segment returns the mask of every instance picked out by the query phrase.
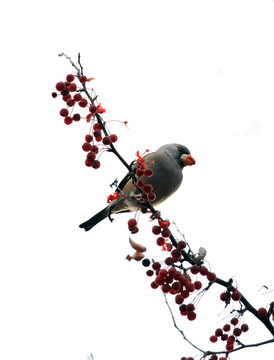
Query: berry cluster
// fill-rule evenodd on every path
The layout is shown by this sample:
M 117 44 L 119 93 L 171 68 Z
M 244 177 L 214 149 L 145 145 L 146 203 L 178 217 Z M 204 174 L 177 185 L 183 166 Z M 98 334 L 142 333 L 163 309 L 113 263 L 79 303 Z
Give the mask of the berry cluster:
M 177 243 L 177 248 L 172 249 L 172 244 L 167 243 L 167 239 L 170 235 L 169 222 L 163 221 L 159 221 L 159 226 L 157 225 L 153 226 L 152 231 L 155 235 L 161 235 L 156 241 L 158 245 L 163 247 L 163 250 L 166 250 L 170 252 L 170 256 L 166 258 L 164 263 L 156 262 L 152 262 L 152 269 L 147 270 L 147 275 L 151 277 L 155 276 L 154 281 L 152 281 L 151 286 L 154 290 L 160 287 L 164 293 L 169 293 L 175 296 L 175 302 L 179 307 L 180 314 L 187 317 L 191 321 L 195 320 L 196 316 L 195 309 L 195 305 L 192 303 L 184 304 L 185 300 L 193 293 L 201 289 L 202 285 L 201 281 L 193 279 L 193 275 L 199 274 L 206 277 L 210 282 L 214 282 L 216 279 L 216 275 L 208 270 L 205 266 L 194 265 L 187 269 L 183 268 L 182 264 L 183 260 L 182 254 L 182 250 L 186 248 L 186 242 L 182 240 Z M 146 267 L 150 266 L 150 259 L 144 259 L 142 263 Z
M 153 202 L 156 198 L 156 196 L 154 192 L 153 193 L 153 188 L 151 184 L 147 183 L 146 184 L 145 178 L 149 178 L 153 175 L 153 171 L 149 168 L 147 168 L 147 165 L 143 156 L 140 156 L 139 151 L 137 151 L 136 155 L 137 157 L 135 174 L 137 178 L 137 180 L 135 184 L 137 188 L 141 190 L 141 199 L 139 200 L 141 203 L 149 201 Z M 150 150 L 146 150 L 147 153 Z
M 61 81 L 56 84 L 55 87 L 58 92 L 53 92 L 51 97 L 56 98 L 59 94 L 67 105 L 60 110 L 60 114 L 64 119 L 64 123 L 67 125 L 80 121 L 84 117 L 88 123 L 91 122 L 90 132 L 85 137 L 85 141 L 82 147 L 83 151 L 87 153 L 85 163 L 86 166 L 96 169 L 100 168 L 100 161 L 96 158 L 99 152 L 99 148 L 97 145 L 109 146 L 117 141 L 118 138 L 116 134 L 110 134 L 106 128 L 105 124 L 99 114 L 105 113 L 105 110 L 100 103 L 96 105 L 96 96 L 90 95 L 86 88 L 86 83 L 94 79 L 92 78 L 88 79 L 85 75 L 77 76 L 79 75 L 68 74 L 65 81 Z M 76 107 L 80 110 L 85 108 L 86 112 L 82 117 Z M 78 87 L 75 81 L 79 82 Z
M 239 318 L 235 317 L 230 320 L 230 323 L 225 324 L 222 328 L 218 328 L 215 330 L 215 334 L 210 337 L 210 341 L 213 343 L 216 343 L 218 339 L 223 340 L 221 341 L 226 341 L 226 350 L 229 352 L 233 350 L 234 348 L 234 344 L 237 339 L 243 332 L 247 332 L 249 329 L 248 325 L 244 322 L 240 327 L 239 322 Z

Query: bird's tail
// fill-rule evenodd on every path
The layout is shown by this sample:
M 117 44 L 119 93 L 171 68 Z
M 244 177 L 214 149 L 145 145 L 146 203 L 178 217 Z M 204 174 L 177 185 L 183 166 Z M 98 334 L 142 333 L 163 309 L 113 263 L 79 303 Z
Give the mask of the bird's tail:
M 86 232 L 87 231 L 88 231 L 96 225 L 101 221 L 107 217 L 109 213 L 109 210 L 107 206 L 106 208 L 105 208 L 96 214 L 88 220 L 85 222 L 79 225 L 80 228 L 84 228 Z

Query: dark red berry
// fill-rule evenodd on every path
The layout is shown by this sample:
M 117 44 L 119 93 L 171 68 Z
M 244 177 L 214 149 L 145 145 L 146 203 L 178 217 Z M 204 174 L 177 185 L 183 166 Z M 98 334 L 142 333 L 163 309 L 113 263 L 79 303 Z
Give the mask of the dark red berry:
M 64 117 L 68 116 L 69 112 L 67 109 L 64 108 L 60 110 L 60 114 L 63 118 Z
M 72 118 L 73 118 L 74 121 L 79 121 L 81 118 L 80 114 L 76 113 L 75 113 Z
M 70 92 L 75 92 L 77 89 L 77 87 L 75 83 L 71 83 L 68 89 Z
M 267 310 L 264 308 L 259 308 L 258 311 L 258 315 L 261 317 L 266 317 L 267 315 Z
M 75 104 L 75 100 L 71 99 L 68 99 L 66 103 L 68 107 L 73 107 Z
M 241 298 L 241 293 L 237 290 L 233 292 L 231 296 L 231 298 L 235 301 L 239 301 Z
M 91 150 L 93 152 L 97 154 L 99 152 L 99 148 L 95 145 L 92 145 Z
M 82 148 L 85 152 L 89 152 L 91 149 L 91 144 L 89 142 L 85 142 L 82 146 Z
M 74 100 L 78 102 L 78 101 L 82 100 L 82 97 L 80 93 L 76 93 L 73 97 Z
M 95 160 L 93 161 L 91 166 L 95 169 L 98 169 L 100 166 L 100 161 L 99 160 Z
M 161 267 L 160 263 L 159 262 L 155 262 L 152 264 L 152 268 L 156 271 L 160 269 Z
M 91 142 L 93 139 L 92 135 L 88 134 L 85 136 L 86 143 L 87 142 Z
M 101 131 L 97 129 L 95 130 L 94 130 L 93 134 L 95 138 L 100 138 L 101 136 Z
M 238 323 L 238 318 L 232 318 L 230 322 L 232 325 L 236 326 Z
M 152 170 L 148 168 L 144 171 L 144 176 L 149 177 L 151 177 L 153 174 Z
M 180 240 L 177 244 L 178 249 L 183 250 L 186 246 L 186 242 L 181 240 L 181 242 Z
M 61 92 L 62 91 L 66 89 L 66 86 L 64 82 L 58 82 L 55 87 L 56 87 L 57 90 Z
M 225 324 L 223 327 L 223 330 L 226 332 L 228 332 L 230 329 L 231 328 L 229 324 Z
M 158 237 L 156 243 L 158 244 L 156 245 L 163 246 L 165 243 L 165 239 L 162 237 Z
M 78 102 L 79 106 L 83 108 L 87 106 L 88 102 L 86 99 L 83 99 Z
M 162 232 L 161 231 L 163 237 L 169 238 L 171 234 L 171 231 L 167 228 L 165 229 L 163 229 Z
M 66 116 L 64 120 L 64 122 L 66 125 L 70 125 L 73 121 L 73 120 L 70 116 Z
M 111 140 L 110 136 L 107 136 L 103 137 L 102 141 L 104 145 L 110 145 L 111 144 Z
M 51 94 L 53 98 L 56 98 L 58 96 L 56 92 L 52 92 L 52 94 Z
M 115 134 L 111 134 L 110 136 L 112 143 L 115 143 L 118 139 L 117 135 Z
M 152 202 L 153 201 L 156 199 L 156 194 L 152 192 L 148 194 L 148 200 Z
M 191 312 L 188 312 L 187 316 L 188 320 L 192 321 L 195 320 L 197 315 L 196 314 L 194 311 L 189 311 Z
M 72 82 L 74 79 L 74 75 L 70 74 L 69 73 L 66 77 L 66 79 L 68 82 Z
M 93 152 L 88 152 L 87 157 L 88 160 L 91 161 L 95 160 L 96 156 L 97 155 Z
M 214 335 L 210 337 L 210 341 L 213 343 L 217 342 L 217 337 L 218 336 Z
M 149 193 L 151 193 L 153 189 L 153 187 L 149 184 L 145 184 L 143 188 L 143 191 L 148 194 Z
M 79 77 L 79 79 L 80 83 L 84 84 L 87 80 L 87 77 L 83 75 Z
M 241 325 L 241 329 L 243 332 L 247 332 L 249 328 L 250 327 L 246 324 L 243 324 Z
M 153 234 L 158 235 L 161 233 L 161 229 L 160 226 L 156 225 L 152 227 L 152 230 Z

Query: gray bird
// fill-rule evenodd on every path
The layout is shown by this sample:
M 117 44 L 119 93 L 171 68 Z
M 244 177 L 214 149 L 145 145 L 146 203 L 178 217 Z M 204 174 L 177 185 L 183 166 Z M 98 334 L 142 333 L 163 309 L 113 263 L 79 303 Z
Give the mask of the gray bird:
M 151 177 L 141 176 L 140 179 L 146 184 L 151 184 L 153 193 L 157 196 L 154 201 L 153 199 L 150 203 L 154 206 L 158 205 L 172 195 L 181 185 L 183 178 L 182 170 L 186 166 L 190 166 L 195 164 L 195 161 L 187 147 L 179 144 L 169 144 L 162 146 L 155 152 L 150 153 L 144 157 L 147 168 L 151 169 L 153 173 Z M 108 216 L 111 220 L 111 214 L 135 211 L 144 208 L 141 201 L 142 196 L 140 192 L 133 183 L 129 174 L 129 172 L 121 182 L 116 190 L 119 194 L 117 199 L 113 201 L 106 207 L 88 220 L 80 225 L 80 228 L 84 228 L 86 232 Z M 132 169 L 136 168 L 136 164 Z

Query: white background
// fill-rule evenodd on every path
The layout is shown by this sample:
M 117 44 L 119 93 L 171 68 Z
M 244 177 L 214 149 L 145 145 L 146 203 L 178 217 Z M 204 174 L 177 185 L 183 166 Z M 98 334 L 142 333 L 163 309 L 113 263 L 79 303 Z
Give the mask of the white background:
M 198 356 L 198 352 L 187 345 L 174 327 L 160 290 L 153 291 L 141 265 L 123 260 L 130 250 L 126 223 L 131 215 L 119 215 L 112 224 L 106 220 L 87 234 L 77 226 L 106 205 L 106 198 L 112 191 L 108 186 L 116 177 L 123 178 L 126 169 L 110 154 L 102 154 L 102 167 L 95 171 L 84 166 L 85 155 L 81 148 L 88 126 L 84 121 L 66 126 L 58 113 L 63 105 L 62 100 L 50 98 L 56 83 L 73 70 L 68 61 L 57 56 L 62 51 L 76 59 L 80 50 L 86 75 L 95 78 L 92 84 L 107 111 L 103 119 L 128 121 L 129 130 L 118 122 L 109 123 L 110 129 L 118 135 L 117 148 L 128 162 L 134 159 L 136 150 L 154 150 L 164 143 L 178 142 L 188 146 L 197 162 L 196 166 L 185 169 L 183 187 L 160 208 L 163 216 L 175 222 L 195 252 L 201 246 L 206 247 L 208 265 L 220 277 L 226 280 L 233 276 L 239 288 L 256 307 L 267 306 L 273 299 L 273 293 L 261 288 L 265 285 L 273 291 L 273 184 L 274 12 L 272 0 L 202 1 L 91 1 L 8 2 L 1 11 L 1 190 L 0 307 L 0 358 L 7 360 L 82 360 L 92 353 L 95 359 L 179 359 L 183 356 Z M 222 289 L 217 285 L 199 302 L 197 320 L 191 322 L 177 315 L 178 325 L 192 341 L 204 349 L 221 350 L 223 344 L 212 345 L 208 340 L 215 330 L 229 320 L 218 297 Z M 140 218 L 140 232 L 133 238 L 148 247 L 148 256 L 156 258 L 164 256 L 155 244 L 146 215 Z M 251 330 L 240 339 L 245 343 L 270 339 L 271 335 L 255 320 L 245 316 Z M 270 359 L 273 353 L 273 344 L 232 354 L 232 359 Z

